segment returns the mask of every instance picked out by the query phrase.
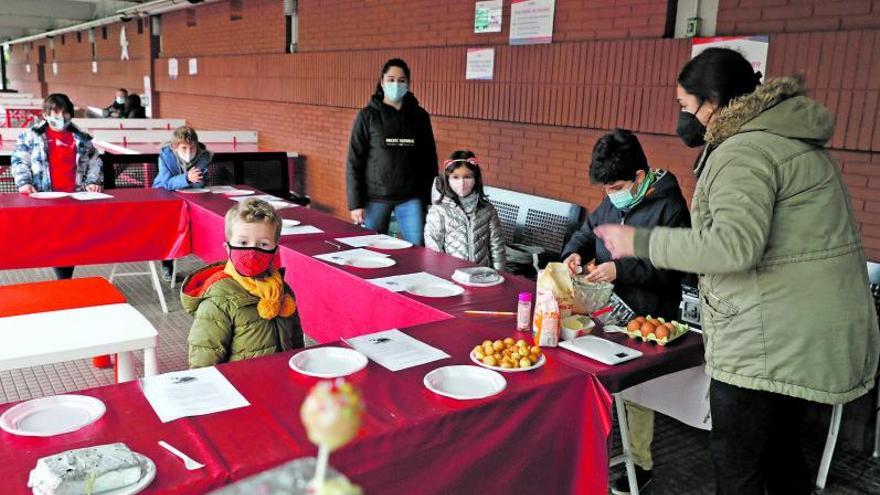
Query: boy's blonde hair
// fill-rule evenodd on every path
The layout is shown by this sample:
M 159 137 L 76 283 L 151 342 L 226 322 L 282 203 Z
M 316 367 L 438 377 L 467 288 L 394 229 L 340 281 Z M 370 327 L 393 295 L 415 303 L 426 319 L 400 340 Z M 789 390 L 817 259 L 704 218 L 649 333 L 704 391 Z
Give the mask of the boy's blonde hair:
M 282 226 L 282 220 L 274 208 L 268 202 L 257 199 L 251 199 L 238 202 L 229 209 L 225 216 L 225 232 L 226 240 L 229 241 L 232 235 L 232 228 L 236 222 L 255 223 L 265 223 L 271 225 L 275 230 L 275 242 L 279 242 Z
M 175 147 L 182 143 L 186 143 L 194 145 L 198 143 L 198 137 L 196 131 L 192 127 L 186 126 L 181 126 L 174 130 L 171 141 L 172 146 Z

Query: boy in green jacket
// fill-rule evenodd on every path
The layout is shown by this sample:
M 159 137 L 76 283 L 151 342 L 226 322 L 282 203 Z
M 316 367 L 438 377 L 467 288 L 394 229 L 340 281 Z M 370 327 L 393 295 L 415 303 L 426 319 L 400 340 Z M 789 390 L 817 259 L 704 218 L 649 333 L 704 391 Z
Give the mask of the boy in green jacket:
M 208 266 L 194 273 L 185 281 L 181 290 L 181 304 L 195 319 L 188 338 L 188 361 L 190 369 L 267 355 L 277 352 L 304 347 L 303 336 L 293 292 L 283 281 L 283 269 L 276 269 L 274 261 L 281 230 L 282 220 L 272 206 L 264 201 L 253 199 L 236 203 L 225 215 L 225 245 L 229 253 L 229 260 Z

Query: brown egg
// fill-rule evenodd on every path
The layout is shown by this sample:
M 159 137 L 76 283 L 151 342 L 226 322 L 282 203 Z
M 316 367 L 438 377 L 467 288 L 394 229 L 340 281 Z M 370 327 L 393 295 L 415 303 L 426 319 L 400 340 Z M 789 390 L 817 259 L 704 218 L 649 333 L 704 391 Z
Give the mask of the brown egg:
M 530 352 L 531 354 L 535 354 L 540 356 L 542 352 L 540 346 L 535 345 L 530 348 Z
M 485 364 L 489 366 L 496 366 L 498 362 L 495 358 L 491 356 L 487 356 L 482 360 L 484 364 Z
M 515 342 L 513 338 L 508 337 L 503 340 L 503 342 L 505 345 L 510 346 L 514 344 Z
M 483 346 L 487 346 L 487 345 L 491 346 L 492 345 L 492 341 L 490 340 L 484 340 L 481 345 Z
M 481 347 L 480 350 L 474 352 L 474 356 L 478 359 L 482 360 L 486 356 L 483 352 Z
M 529 358 L 524 357 L 520 359 L 518 363 L 520 368 L 527 368 L 531 366 L 532 362 Z
M 516 345 L 518 346 L 527 345 L 527 343 L 524 339 L 520 339 L 516 341 Z
M 635 318 L 635 321 L 642 323 L 646 322 L 646 318 L 642 316 L 639 316 Z
M 640 330 L 642 323 L 637 320 L 632 320 L 627 326 L 627 331 L 631 332 L 635 332 Z
M 527 357 L 530 362 L 531 363 L 535 363 L 539 360 L 540 356 L 535 354 L 531 354 Z
M 654 334 L 657 339 L 661 339 L 668 338 L 670 334 L 669 329 L 665 326 L 661 326 L 656 328 Z
M 656 327 L 653 323 L 647 322 L 645 322 L 641 327 L 640 331 L 642 336 L 646 337 L 652 333 L 654 333 L 656 329 Z
M 497 340 L 492 344 L 493 348 L 497 351 L 500 351 L 505 348 L 503 341 Z

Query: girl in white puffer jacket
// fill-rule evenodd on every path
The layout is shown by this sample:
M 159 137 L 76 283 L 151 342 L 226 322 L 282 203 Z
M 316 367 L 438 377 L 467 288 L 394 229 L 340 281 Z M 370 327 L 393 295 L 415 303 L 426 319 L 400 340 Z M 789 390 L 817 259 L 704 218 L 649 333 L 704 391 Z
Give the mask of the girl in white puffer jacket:
M 439 199 L 429 208 L 424 234 L 426 247 L 438 251 L 485 266 L 500 270 L 505 268 L 506 258 L 501 226 L 496 210 L 484 195 L 482 177 L 479 165 L 472 151 L 454 151 L 444 163 L 444 172 L 438 179 Z

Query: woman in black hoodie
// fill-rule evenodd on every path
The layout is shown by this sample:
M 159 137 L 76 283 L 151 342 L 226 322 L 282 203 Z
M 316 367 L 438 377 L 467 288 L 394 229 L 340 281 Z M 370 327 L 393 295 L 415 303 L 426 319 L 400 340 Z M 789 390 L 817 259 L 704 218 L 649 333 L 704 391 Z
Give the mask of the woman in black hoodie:
M 424 211 L 429 202 L 431 188 L 438 169 L 436 147 L 429 115 L 409 91 L 410 71 L 404 60 L 391 59 L 384 65 L 376 91 L 367 105 L 358 113 L 352 129 L 346 169 L 348 207 L 353 221 L 381 233 L 387 233 L 392 210 L 398 221 L 405 240 L 419 245 L 423 245 Z

